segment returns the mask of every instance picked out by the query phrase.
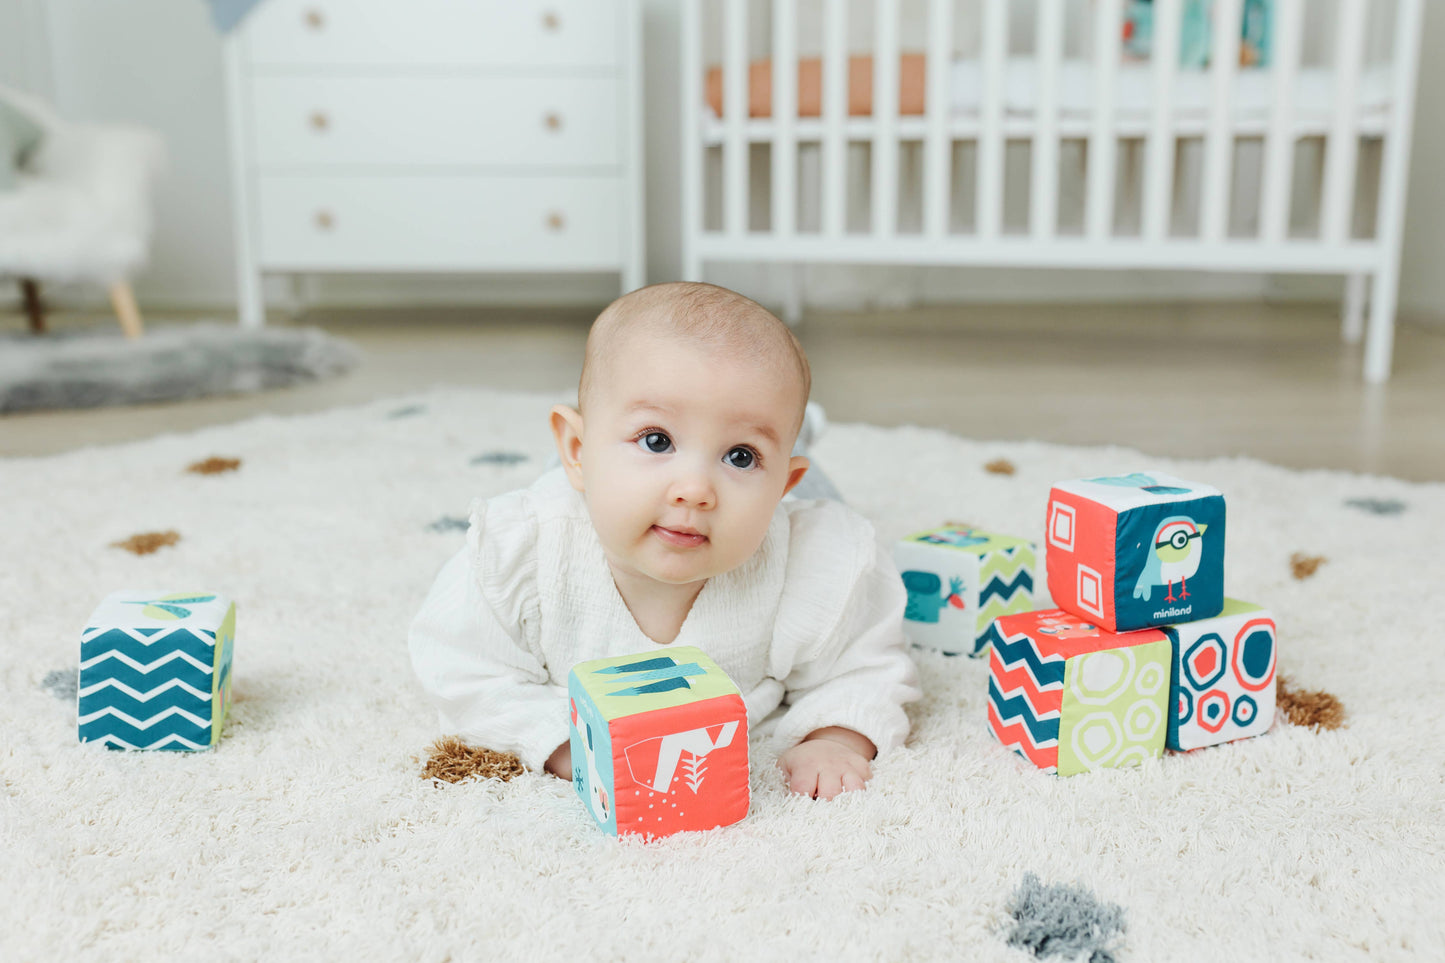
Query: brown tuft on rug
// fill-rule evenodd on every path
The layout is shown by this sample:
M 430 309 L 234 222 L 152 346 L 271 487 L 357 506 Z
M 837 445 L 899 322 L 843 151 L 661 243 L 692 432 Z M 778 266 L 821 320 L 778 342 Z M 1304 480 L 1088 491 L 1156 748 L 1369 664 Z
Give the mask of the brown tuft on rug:
M 1277 680 L 1277 705 L 1292 725 L 1312 727 L 1316 729 L 1335 730 L 1343 724 L 1345 712 L 1342 703 L 1335 695 L 1319 690 L 1294 690 L 1289 687 L 1285 677 L 1279 676 Z
M 436 740 L 430 748 L 430 753 L 420 777 L 456 783 L 472 777 L 508 781 L 526 771 L 516 755 L 483 748 L 472 748 L 452 735 Z
M 237 458 L 227 458 L 212 456 L 187 466 L 186 472 L 207 475 L 222 473 L 239 469 L 242 461 Z
M 121 548 L 137 555 L 145 555 L 154 553 L 163 547 L 173 546 L 181 539 L 179 533 L 173 530 L 161 532 L 138 533 L 126 539 L 111 543 L 112 547 Z

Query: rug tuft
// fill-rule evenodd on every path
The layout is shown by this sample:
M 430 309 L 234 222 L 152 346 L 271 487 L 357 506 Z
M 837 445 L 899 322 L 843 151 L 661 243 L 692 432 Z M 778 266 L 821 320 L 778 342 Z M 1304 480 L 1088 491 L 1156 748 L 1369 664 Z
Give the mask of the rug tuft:
M 1343 724 L 1345 714 L 1343 704 L 1335 695 L 1319 690 L 1297 690 L 1291 689 L 1285 676 L 1278 676 L 1277 681 L 1277 706 L 1292 725 L 1318 729 L 1335 730 Z
M 226 458 L 214 456 L 193 463 L 186 468 L 187 472 L 205 475 L 218 474 L 238 470 L 241 464 L 241 460 L 237 458 Z
M 63 700 L 75 700 L 78 695 L 78 666 L 73 666 L 68 668 L 51 671 L 44 678 L 41 683 L 41 688 L 57 698 Z
M 1102 902 L 1082 886 L 1063 884 L 1044 885 L 1034 873 L 1027 873 L 1007 908 L 1015 921 L 1007 938 L 1008 944 L 1026 949 L 1038 957 L 1061 957 L 1093 963 L 1115 963 L 1114 949 L 1125 930 L 1124 911 L 1119 905 Z
M 139 533 L 128 538 L 111 543 L 111 547 L 121 548 L 136 555 L 147 555 L 152 554 L 164 547 L 169 547 L 178 543 L 180 539 L 179 533 L 173 530 Z
M 455 783 L 471 778 L 496 779 L 506 782 L 526 772 L 517 755 L 469 746 L 456 737 L 446 736 L 433 743 L 421 775 L 425 778 Z

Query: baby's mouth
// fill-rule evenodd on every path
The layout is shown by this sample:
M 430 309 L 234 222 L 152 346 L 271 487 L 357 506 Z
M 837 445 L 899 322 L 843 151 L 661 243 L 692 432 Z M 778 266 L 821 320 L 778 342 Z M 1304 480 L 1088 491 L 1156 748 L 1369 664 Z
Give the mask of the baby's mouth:
M 655 524 L 651 530 L 659 538 L 667 544 L 682 548 L 688 548 L 700 546 L 708 541 L 707 537 L 699 533 L 679 531 L 663 527 Z

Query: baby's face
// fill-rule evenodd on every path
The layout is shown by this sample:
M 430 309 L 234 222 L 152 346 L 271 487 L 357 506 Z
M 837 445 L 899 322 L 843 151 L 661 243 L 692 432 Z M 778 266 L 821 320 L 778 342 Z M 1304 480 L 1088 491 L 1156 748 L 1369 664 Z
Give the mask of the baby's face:
M 790 459 L 801 406 L 801 385 L 795 380 L 730 357 L 725 352 L 665 339 L 636 338 L 622 349 L 592 390 L 585 410 L 581 459 L 583 488 L 591 519 L 613 568 L 674 585 L 710 578 L 744 563 L 760 546 L 779 501 L 790 487 L 790 470 L 805 467 L 805 459 Z

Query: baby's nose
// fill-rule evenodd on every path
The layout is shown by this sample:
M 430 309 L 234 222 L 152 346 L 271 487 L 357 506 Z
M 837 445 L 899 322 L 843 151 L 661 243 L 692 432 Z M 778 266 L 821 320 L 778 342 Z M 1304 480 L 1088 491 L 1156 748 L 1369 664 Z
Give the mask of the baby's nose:
M 710 509 L 716 504 L 716 492 L 711 480 L 705 471 L 689 471 L 680 475 L 674 480 L 669 493 L 671 503 L 680 506 L 690 506 L 702 509 Z

